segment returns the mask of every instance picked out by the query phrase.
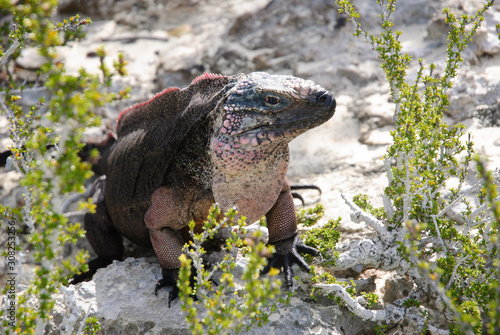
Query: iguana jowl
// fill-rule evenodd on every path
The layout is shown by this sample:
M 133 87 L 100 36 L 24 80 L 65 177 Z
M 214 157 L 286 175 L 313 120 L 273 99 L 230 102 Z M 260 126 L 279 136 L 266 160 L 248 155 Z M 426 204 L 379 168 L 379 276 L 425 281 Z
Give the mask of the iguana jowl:
M 291 266 L 295 263 L 309 272 L 308 267 L 299 252 L 317 255 L 317 250 L 304 245 L 298 236 L 294 205 L 286 175 L 289 160 L 288 143 L 300 134 L 325 122 L 334 115 L 335 101 L 331 94 L 314 82 L 294 77 L 255 72 L 247 75 L 223 76 L 207 73 L 197 78 L 185 89 L 169 88 L 148 101 L 134 106 L 122 112 L 117 120 L 117 138 L 104 159 L 105 175 L 96 181 L 91 192 L 96 206 L 96 213 L 86 215 L 84 221 L 87 237 L 98 257 L 89 263 L 89 273 L 74 277 L 74 283 L 92 276 L 95 270 L 123 257 L 122 235 L 138 244 L 153 247 L 162 268 L 163 279 L 158 282 L 156 289 L 165 286 L 173 286 L 173 299 L 177 294 L 176 281 L 180 264 L 178 259 L 184 242 L 181 234 L 191 219 L 202 225 L 211 205 L 216 201 L 225 210 L 237 206 L 240 214 L 246 216 L 248 222 L 254 222 L 265 214 L 269 231 L 269 243 L 274 244 L 276 252 L 263 272 L 268 272 L 271 266 L 283 269 L 287 286 L 292 284 Z

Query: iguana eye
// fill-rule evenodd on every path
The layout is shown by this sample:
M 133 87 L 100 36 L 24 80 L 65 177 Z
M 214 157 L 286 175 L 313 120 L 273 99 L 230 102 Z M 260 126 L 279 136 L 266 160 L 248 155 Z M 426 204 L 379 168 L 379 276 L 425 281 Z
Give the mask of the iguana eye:
M 266 102 L 272 105 L 275 105 L 279 103 L 280 101 L 280 99 L 274 96 L 267 96 L 265 99 Z

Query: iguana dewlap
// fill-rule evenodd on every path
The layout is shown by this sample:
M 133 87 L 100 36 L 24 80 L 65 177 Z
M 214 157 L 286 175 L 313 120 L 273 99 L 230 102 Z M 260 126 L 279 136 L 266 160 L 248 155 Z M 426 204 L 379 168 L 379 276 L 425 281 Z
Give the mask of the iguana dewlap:
M 277 251 L 264 271 L 268 271 L 271 266 L 283 269 L 287 285 L 292 283 L 291 266 L 296 263 L 305 269 L 310 270 L 299 252 L 317 255 L 317 251 L 304 245 L 298 236 L 294 205 L 286 175 L 289 159 L 288 144 L 293 138 L 325 122 L 334 115 L 335 101 L 331 94 L 314 82 L 294 77 L 255 72 L 247 75 L 226 76 L 207 74 L 200 76 L 184 89 L 170 88 L 158 94 L 148 101 L 134 106 L 122 112 L 117 120 L 117 139 L 102 159 L 105 175 L 96 181 L 91 192 L 96 205 L 96 213 L 86 215 L 84 221 L 88 239 L 98 257 L 89 263 L 90 272 L 75 277 L 74 283 L 91 277 L 95 270 L 123 257 L 122 235 L 137 244 L 153 247 L 163 271 L 163 278 L 156 287 L 174 286 L 174 299 L 177 292 L 176 283 L 181 251 L 184 242 L 181 233 L 192 219 L 201 225 L 214 201 L 225 211 L 237 205 L 240 215 L 245 215 L 250 223 L 266 215 L 269 232 L 269 243 L 274 244 Z

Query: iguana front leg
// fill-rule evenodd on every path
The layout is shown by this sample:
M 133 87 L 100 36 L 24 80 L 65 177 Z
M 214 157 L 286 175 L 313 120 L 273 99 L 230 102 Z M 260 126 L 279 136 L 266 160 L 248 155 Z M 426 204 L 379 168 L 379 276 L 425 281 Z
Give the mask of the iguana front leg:
M 181 230 L 187 226 L 188 222 L 194 220 L 197 225 L 202 223 L 213 201 L 212 197 L 205 194 L 196 194 L 193 201 L 193 194 L 189 190 L 176 188 L 167 186 L 161 186 L 151 195 L 151 204 L 144 216 L 144 221 L 149 231 L 151 242 L 159 261 L 162 271 L 162 279 L 157 282 L 154 292 L 156 294 L 159 289 L 163 287 L 169 288 L 169 294 L 168 305 L 170 306 L 171 301 L 177 298 L 179 290 L 177 286 L 178 274 L 181 264 L 179 260 L 185 242 L 182 237 Z M 192 271 L 191 280 L 191 285 L 194 285 L 194 271 Z
M 162 278 L 156 285 L 154 292 L 156 294 L 159 289 L 163 287 L 170 287 L 168 302 L 170 308 L 171 301 L 177 298 L 179 291 L 176 284 L 178 279 L 178 273 L 180 266 L 179 256 L 181 255 L 184 243 L 179 230 L 190 220 L 186 216 L 187 211 L 178 194 L 170 188 L 164 186 L 157 189 L 153 194 L 151 198 L 151 204 L 144 217 L 145 224 L 149 230 L 151 242 L 159 261 L 162 271 Z
M 271 267 L 283 270 L 287 287 L 292 287 L 293 283 L 292 278 L 293 276 L 292 265 L 297 264 L 308 273 L 311 269 L 299 253 L 304 253 L 316 256 L 320 255 L 317 249 L 305 245 L 297 233 L 297 226 L 295 210 L 293 199 L 289 183 L 286 179 L 283 188 L 276 202 L 269 212 L 266 214 L 266 218 L 269 231 L 269 243 L 275 246 L 276 252 L 269 261 L 267 266 L 263 269 L 262 274 L 268 273 Z

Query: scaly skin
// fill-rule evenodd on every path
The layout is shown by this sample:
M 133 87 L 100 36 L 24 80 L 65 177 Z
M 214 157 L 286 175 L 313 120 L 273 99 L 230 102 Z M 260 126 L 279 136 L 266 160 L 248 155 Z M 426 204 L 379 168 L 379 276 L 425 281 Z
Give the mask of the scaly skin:
M 298 252 L 317 255 L 317 251 L 304 245 L 298 236 L 294 205 L 286 175 L 289 159 L 288 144 L 293 138 L 325 122 L 334 115 L 335 101 L 329 92 L 313 82 L 290 76 L 280 76 L 257 72 L 229 77 L 210 74 L 201 75 L 185 89 L 171 88 L 157 95 L 152 99 L 122 112 L 117 123 L 117 140 L 103 158 L 106 176 L 99 179 L 92 192 L 98 207 L 96 214 L 87 214 L 84 221 L 90 242 L 98 256 L 88 273 L 75 277 L 75 282 L 90 278 L 97 268 L 120 258 L 123 250 L 121 236 L 143 245 L 152 245 L 163 270 L 163 278 L 157 285 L 155 291 L 164 286 L 172 286 L 171 298 L 175 298 L 178 292 L 175 283 L 180 265 L 178 260 L 184 240 L 183 234 L 189 221 L 193 220 L 201 227 L 212 203 L 217 202 L 224 211 L 237 205 L 240 215 L 245 215 L 250 223 L 266 215 L 269 229 L 269 243 L 274 244 L 277 251 L 264 272 L 272 266 L 283 269 L 287 286 L 292 285 L 291 266 L 295 263 L 308 271 L 308 267 Z

